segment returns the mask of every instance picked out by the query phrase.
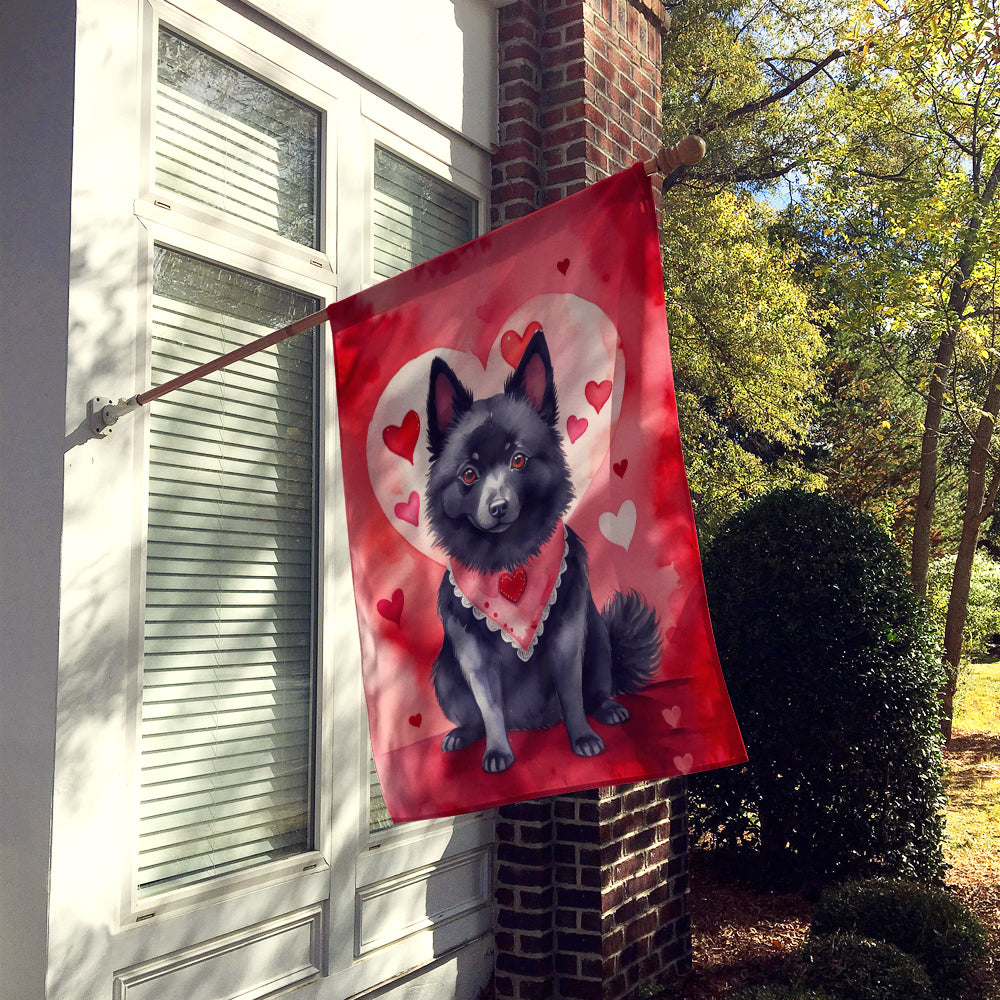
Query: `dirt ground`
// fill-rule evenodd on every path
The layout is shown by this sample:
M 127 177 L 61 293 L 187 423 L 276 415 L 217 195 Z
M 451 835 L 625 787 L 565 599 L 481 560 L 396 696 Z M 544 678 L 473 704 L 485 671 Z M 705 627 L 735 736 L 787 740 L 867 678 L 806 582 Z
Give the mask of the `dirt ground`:
M 741 883 L 723 870 L 710 851 L 691 851 L 691 909 L 693 948 L 693 972 L 663 990 L 656 1000 L 723 1000 L 739 989 L 773 981 L 788 955 L 806 940 L 813 910 L 809 892 L 768 892 Z M 945 883 L 981 918 L 991 937 L 991 955 L 978 971 L 969 991 L 970 1000 L 1000 1000 L 1000 856 L 965 851 L 960 860 L 954 858 Z M 984 761 L 1000 761 L 1000 738 L 957 732 L 945 754 L 952 775 L 966 774 L 970 767 L 982 767 Z

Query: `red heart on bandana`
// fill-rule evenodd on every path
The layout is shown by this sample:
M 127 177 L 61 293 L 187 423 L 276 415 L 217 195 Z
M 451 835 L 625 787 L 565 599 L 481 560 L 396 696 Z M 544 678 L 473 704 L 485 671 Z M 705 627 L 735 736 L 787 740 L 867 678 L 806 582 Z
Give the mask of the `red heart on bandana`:
M 613 463 L 613 470 L 620 478 L 624 478 L 628 465 L 628 459 L 624 459 L 620 461 Z
M 404 598 L 402 589 L 397 588 L 393 594 L 391 600 L 382 599 L 377 602 L 377 609 L 379 614 L 384 618 L 394 623 L 399 627 L 403 610 Z
M 585 396 L 598 413 L 610 397 L 613 388 L 613 384 L 610 380 L 606 380 L 599 383 L 592 381 L 588 382 L 585 388 Z
M 566 258 L 557 262 L 557 268 L 561 274 L 566 275 L 567 272 L 570 265 L 570 261 L 569 258 Z
M 511 368 L 516 368 L 531 338 L 537 331 L 542 329 L 541 324 L 532 321 L 525 329 L 523 335 L 519 335 L 513 330 L 506 331 L 501 338 L 501 353 L 504 359 Z
M 383 440 L 389 450 L 412 463 L 415 447 L 420 433 L 420 420 L 416 411 L 411 410 L 406 413 L 401 425 L 389 425 L 382 432 Z
M 498 579 L 498 590 L 501 596 L 512 603 L 517 604 L 524 594 L 527 582 L 527 573 L 523 567 L 519 567 L 513 573 L 503 572 Z
M 421 713 L 417 713 L 409 716 L 408 720 L 409 724 L 415 728 L 419 728 L 422 723 L 422 717 Z

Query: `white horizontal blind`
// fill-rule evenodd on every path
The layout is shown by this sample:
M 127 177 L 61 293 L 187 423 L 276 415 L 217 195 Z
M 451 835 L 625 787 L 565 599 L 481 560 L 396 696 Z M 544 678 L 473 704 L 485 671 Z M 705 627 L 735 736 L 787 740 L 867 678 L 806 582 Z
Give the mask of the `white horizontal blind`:
M 379 278 L 387 278 L 466 242 L 477 236 L 477 201 L 456 187 L 415 166 L 384 148 L 376 145 L 373 214 L 374 271 Z
M 170 394 L 150 406 L 150 457 L 145 629 L 142 681 L 141 792 L 138 862 L 140 894 L 181 886 L 311 848 L 314 689 L 315 429 L 315 330 L 289 340 Z M 152 382 L 158 384 L 318 308 L 313 298 L 158 246 L 154 266 Z
M 472 239 L 478 234 L 478 205 L 475 199 L 458 188 L 419 168 L 381 146 L 375 146 L 373 217 L 373 237 L 374 271 L 379 278 L 388 278 Z M 373 761 L 369 763 L 369 826 L 371 834 L 390 827 L 392 822 L 385 804 Z
M 317 180 L 320 113 L 161 26 L 154 128 L 155 182 L 159 189 L 176 193 L 219 210 L 240 221 L 311 247 L 317 247 Z

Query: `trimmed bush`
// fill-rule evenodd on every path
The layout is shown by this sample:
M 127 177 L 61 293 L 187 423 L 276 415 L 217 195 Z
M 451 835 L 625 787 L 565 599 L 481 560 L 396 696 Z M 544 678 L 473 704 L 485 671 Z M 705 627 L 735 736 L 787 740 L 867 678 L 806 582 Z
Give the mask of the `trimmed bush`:
M 888 873 L 928 881 L 941 877 L 944 798 L 937 694 L 943 679 L 940 657 L 921 601 L 914 595 L 899 555 L 888 535 L 869 517 L 828 496 L 781 489 L 742 510 L 721 528 L 704 559 L 706 585 L 724 674 L 749 754 L 749 764 L 695 776 L 691 783 L 694 833 L 711 833 L 722 846 L 752 849 L 755 867 L 818 879 Z
M 934 1000 L 934 992 L 928 974 L 918 960 L 890 944 L 847 934 L 837 934 L 811 938 L 800 955 L 796 977 L 804 987 L 824 989 L 841 1000 Z
M 922 886 L 909 881 L 897 879 L 874 879 L 829 888 L 823 894 L 815 909 L 812 933 L 818 935 L 848 932 L 890 943 L 919 960 L 927 971 L 938 994 L 943 997 L 960 998 L 972 970 L 987 954 L 987 940 L 983 926 L 967 907 L 942 888 Z

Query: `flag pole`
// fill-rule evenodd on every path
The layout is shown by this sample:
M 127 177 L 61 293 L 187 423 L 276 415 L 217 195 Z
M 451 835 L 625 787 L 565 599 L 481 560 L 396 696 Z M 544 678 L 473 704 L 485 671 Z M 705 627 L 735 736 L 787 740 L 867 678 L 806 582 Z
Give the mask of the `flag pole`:
M 91 398 L 87 404 L 88 424 L 94 437 L 106 437 L 120 417 L 179 388 L 314 327 L 327 319 L 327 309 L 324 308 L 197 367 L 162 384 L 139 393 L 127 399 L 120 398 L 117 402 L 100 396 Z M 700 161 L 705 154 L 706 144 L 700 136 L 689 135 L 670 147 L 660 147 L 655 156 L 642 164 L 647 176 L 658 172 L 667 175 L 683 165 L 692 165 Z

